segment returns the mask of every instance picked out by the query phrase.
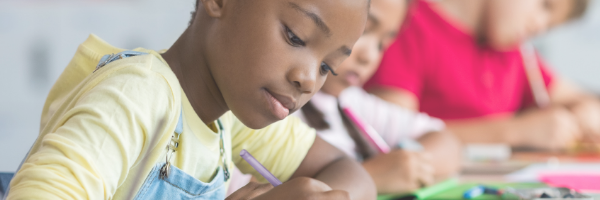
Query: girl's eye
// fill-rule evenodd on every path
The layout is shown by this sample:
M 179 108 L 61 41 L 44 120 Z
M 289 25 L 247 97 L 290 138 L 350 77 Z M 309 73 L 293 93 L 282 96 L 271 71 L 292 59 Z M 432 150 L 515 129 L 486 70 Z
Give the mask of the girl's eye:
M 305 46 L 305 42 L 302 40 L 297 36 L 286 26 L 285 25 L 285 29 L 288 39 L 292 46 Z
M 326 74 L 329 72 L 330 72 L 335 76 L 339 75 L 336 73 L 335 72 L 329 65 L 324 62 L 321 63 L 320 72 L 322 76 L 328 75 Z

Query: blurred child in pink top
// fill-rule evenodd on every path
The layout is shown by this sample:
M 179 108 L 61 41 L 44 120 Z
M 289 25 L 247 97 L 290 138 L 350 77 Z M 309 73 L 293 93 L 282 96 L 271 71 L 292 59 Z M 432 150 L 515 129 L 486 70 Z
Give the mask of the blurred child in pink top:
M 524 67 L 523 57 L 519 47 L 527 40 L 556 26 L 581 16 L 587 7 L 588 0 L 447 0 L 431 1 L 417 0 L 411 8 L 405 26 L 384 56 L 380 68 L 366 85 L 367 90 L 388 101 L 446 120 L 448 127 L 465 142 L 488 143 L 506 143 L 513 146 L 555 150 L 567 148 L 583 138 L 591 138 L 600 136 L 600 104 L 598 100 L 552 73 L 538 56 L 534 54 L 532 59 L 537 61 L 536 69 L 541 75 L 539 81 L 542 91 L 544 84 L 550 96 L 550 105 L 542 109 L 535 107 L 532 92 Z

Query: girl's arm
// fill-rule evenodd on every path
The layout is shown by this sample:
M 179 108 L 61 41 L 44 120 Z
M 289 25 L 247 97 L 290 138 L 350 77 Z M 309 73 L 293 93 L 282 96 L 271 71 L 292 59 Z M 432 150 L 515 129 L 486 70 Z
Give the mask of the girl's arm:
M 515 116 L 511 115 L 487 117 L 469 120 L 455 120 L 447 122 L 448 129 L 457 135 L 463 143 L 504 143 L 514 147 L 523 147 L 547 150 L 557 150 L 567 148 L 575 142 L 579 138 L 581 134 L 575 118 L 567 109 L 561 106 L 552 106 L 542 109 L 533 109 L 525 111 Z
M 556 150 L 570 148 L 580 139 L 591 139 L 600 138 L 600 127 L 597 122 L 600 118 L 600 102 L 591 95 L 578 88 L 575 85 L 558 78 L 550 86 L 551 105 L 545 108 L 532 108 L 524 111 L 516 115 L 507 115 L 467 120 L 459 120 L 448 122 L 448 126 L 465 143 L 506 143 L 512 146 L 551 150 Z
M 179 112 L 172 112 L 173 100 L 172 91 L 162 76 L 141 67 L 127 67 L 102 80 L 92 79 L 86 84 L 82 85 L 78 91 L 73 91 L 64 104 L 73 107 L 63 110 L 59 109 L 49 124 L 57 124 L 56 127 L 45 127 L 27 159 L 12 180 L 8 199 L 110 199 L 129 175 L 135 174 L 131 169 L 141 155 L 149 151 L 147 144 L 154 132 L 164 132 L 175 127 L 163 126 L 163 131 L 156 131 L 157 122 L 163 119 L 171 122 L 177 119 Z M 154 148 L 158 151 L 164 148 Z
M 358 162 L 348 157 L 342 152 L 319 137 L 316 137 L 314 142 L 308 153 L 296 171 L 292 176 L 292 179 L 298 177 L 312 177 L 325 183 L 335 190 L 343 190 L 349 193 L 351 199 L 376 199 L 377 191 L 371 177 L 361 166 Z
M 565 106 L 575 117 L 582 132 L 587 137 L 584 139 L 589 139 L 597 141 L 600 141 L 600 123 L 597 122 L 600 121 L 600 102 L 597 96 L 583 90 L 573 83 L 563 79 L 558 78 L 551 86 L 550 93 L 550 97 L 553 104 Z
M 299 165 L 289 179 L 281 179 L 284 183 L 274 188 L 270 183 L 257 184 L 252 182 L 241 188 L 229 196 L 226 200 L 249 199 L 303 199 L 325 199 L 329 200 L 370 199 L 376 199 L 376 191 L 374 183 L 368 173 L 355 161 L 349 158 L 342 152 L 320 138 L 316 136 L 312 145 Z M 275 170 L 271 169 L 274 174 L 280 174 L 280 170 Z M 237 163 L 241 170 L 245 169 L 243 164 Z M 296 155 L 293 154 L 285 154 L 288 158 Z M 268 166 L 273 162 L 262 162 Z M 262 178 L 259 174 L 253 174 L 257 177 Z M 299 149 L 296 151 L 303 151 Z
M 437 132 L 431 132 L 424 135 L 417 140 L 425 148 L 424 152 L 428 153 L 432 157 L 431 162 L 435 170 L 434 174 L 434 178 L 438 181 L 445 179 L 457 174 L 460 169 L 461 160 L 462 146 L 460 142 L 453 134 L 448 131 L 441 131 Z
M 337 194 L 341 190 L 346 191 L 352 199 L 376 199 L 376 190 L 370 177 L 360 164 L 348 157 L 342 152 L 317 136 L 315 130 L 311 128 L 295 117 L 288 117 L 261 129 L 250 129 L 237 119 L 233 119 L 233 125 L 231 130 L 232 136 L 233 161 L 241 172 L 250 173 L 261 182 L 267 181 L 244 161 L 239 154 L 242 149 L 246 149 L 274 175 L 285 183 L 264 194 L 273 199 L 293 199 L 290 195 L 304 189 L 308 186 L 307 192 L 325 190 L 330 186 Z M 292 185 L 299 186 L 291 191 L 281 190 Z M 235 117 L 230 111 L 225 117 Z M 302 196 L 291 196 L 303 200 Z M 323 188 L 323 183 L 329 185 Z

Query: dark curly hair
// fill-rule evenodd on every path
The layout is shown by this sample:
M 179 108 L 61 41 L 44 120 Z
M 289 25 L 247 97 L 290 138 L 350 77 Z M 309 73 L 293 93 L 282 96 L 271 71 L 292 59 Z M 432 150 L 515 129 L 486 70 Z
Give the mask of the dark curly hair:
M 189 23 L 190 26 L 195 18 L 197 10 L 198 5 L 200 2 L 200 0 L 196 0 L 195 4 L 194 5 L 194 10 L 190 13 L 191 15 L 191 19 Z M 368 0 L 368 7 L 370 7 L 371 0 Z
M 571 12 L 569 14 L 569 19 L 577 19 L 583 16 L 588 8 L 590 3 L 590 0 L 571 0 L 572 2 L 573 3 Z

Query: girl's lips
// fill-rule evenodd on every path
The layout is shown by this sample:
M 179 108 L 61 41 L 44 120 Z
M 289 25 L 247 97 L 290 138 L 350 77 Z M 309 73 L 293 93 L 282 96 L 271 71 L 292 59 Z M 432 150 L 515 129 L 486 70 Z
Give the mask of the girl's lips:
M 349 72 L 344 75 L 344 79 L 345 79 L 347 83 L 353 86 L 359 86 L 360 84 L 360 79 L 358 74 L 354 72 Z
M 282 120 L 289 115 L 290 110 L 284 106 L 281 102 L 274 97 L 269 91 L 265 90 L 264 90 L 267 97 L 267 99 L 269 103 L 271 111 L 278 119 Z

